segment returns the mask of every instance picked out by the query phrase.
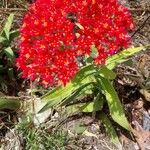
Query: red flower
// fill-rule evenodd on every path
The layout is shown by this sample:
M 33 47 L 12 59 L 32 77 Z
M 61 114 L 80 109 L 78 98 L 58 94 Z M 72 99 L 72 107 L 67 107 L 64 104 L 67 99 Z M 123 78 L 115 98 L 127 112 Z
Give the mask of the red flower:
M 20 70 L 22 70 L 23 77 L 32 80 L 37 80 L 46 86 L 50 85 L 59 84 L 61 83 L 65 85 L 70 79 L 74 77 L 79 68 L 78 65 L 77 58 L 80 56 L 90 55 L 91 51 L 91 45 L 95 45 L 98 50 L 98 55 L 94 61 L 96 64 L 105 63 L 106 58 L 120 50 L 120 48 L 128 46 L 130 37 L 128 34 L 129 30 L 133 29 L 133 22 L 130 14 L 127 8 L 119 4 L 117 0 L 38 0 L 31 5 L 27 14 L 25 15 L 22 26 L 20 30 L 21 34 L 21 38 L 19 57 L 17 60 L 17 65 Z

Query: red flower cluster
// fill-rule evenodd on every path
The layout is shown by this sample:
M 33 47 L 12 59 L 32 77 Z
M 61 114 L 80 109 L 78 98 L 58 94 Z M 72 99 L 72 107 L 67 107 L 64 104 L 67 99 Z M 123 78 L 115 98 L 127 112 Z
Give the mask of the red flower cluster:
M 20 31 L 21 33 L 21 39 L 19 57 L 17 60 L 17 65 L 20 70 L 22 70 L 23 77 L 32 80 L 37 79 L 41 83 L 47 86 L 61 83 L 65 85 L 72 77 L 74 77 L 78 69 L 77 57 L 86 55 L 89 56 L 91 52 L 91 45 L 95 45 L 98 51 L 98 56 L 94 60 L 96 64 L 105 63 L 105 59 L 109 56 L 117 52 L 120 48 L 128 46 L 130 37 L 127 32 L 133 28 L 133 22 L 130 14 L 127 8 L 119 4 L 117 0 L 38 0 L 30 6 L 28 13 L 24 16 L 23 24 Z

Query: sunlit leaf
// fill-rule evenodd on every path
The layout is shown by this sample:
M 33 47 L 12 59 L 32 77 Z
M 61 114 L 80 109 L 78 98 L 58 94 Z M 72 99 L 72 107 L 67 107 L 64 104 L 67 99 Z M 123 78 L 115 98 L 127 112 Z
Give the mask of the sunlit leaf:
M 109 80 L 105 78 L 101 77 L 100 78 L 101 86 L 103 87 L 104 93 L 105 94 L 108 105 L 109 106 L 110 114 L 115 122 L 116 122 L 121 126 L 130 131 L 131 129 L 131 127 L 125 115 L 122 105 L 114 88 Z
M 99 115 L 100 120 L 103 122 L 106 132 L 110 138 L 113 144 L 114 143 L 118 148 L 118 149 L 122 149 L 122 146 L 119 140 L 116 132 L 113 126 L 112 125 L 111 121 L 109 119 L 105 114 L 101 112 Z
M 70 103 L 75 101 L 76 99 L 75 98 L 79 96 L 80 96 L 80 92 L 82 92 L 82 90 L 88 86 L 92 86 L 92 83 L 90 82 L 82 85 L 76 90 L 75 91 L 72 95 L 72 93 L 69 94 L 71 95 L 63 99 L 59 98 L 61 99 L 52 100 L 54 101 L 50 101 L 38 112 L 41 113 L 54 106 L 59 104 L 59 106 L 62 105 L 60 106 L 68 105 Z
M 93 101 L 91 102 L 79 103 L 67 106 L 66 107 L 64 111 L 67 116 L 70 116 L 74 114 L 75 113 L 84 112 L 88 113 L 86 112 L 90 113 L 88 112 L 95 112 L 101 110 L 103 107 L 104 102 L 103 98 L 99 98 L 101 97 L 97 98 Z
M 111 70 L 109 69 L 104 65 L 102 66 L 101 67 L 98 72 L 99 75 L 105 78 L 112 80 L 116 78 L 116 74 Z
M 81 103 L 77 104 L 71 105 L 65 107 L 63 111 L 64 114 L 68 116 L 71 116 L 76 113 L 80 112 L 80 107 L 84 105 L 86 103 Z
M 128 57 L 133 55 L 143 50 L 147 50 L 145 49 L 150 46 L 140 46 L 141 47 L 129 48 L 124 50 L 116 54 L 115 54 L 112 56 L 108 58 L 107 58 L 106 62 L 106 66 L 108 69 L 112 69 L 118 65 L 119 64 L 123 62 L 127 61 L 127 59 Z
M 6 54 L 8 58 L 13 59 L 14 59 L 15 55 L 14 57 L 14 53 L 12 49 L 10 48 L 12 47 L 8 47 L 4 49 L 4 53 Z
M 14 17 L 14 14 L 10 14 L 8 18 L 7 19 L 7 20 L 3 29 L 3 33 L 1 34 L 5 33 L 7 39 L 9 40 L 10 35 L 10 31 L 13 21 Z
M 95 112 L 101 110 L 103 107 L 104 101 L 103 97 L 102 97 L 98 94 L 96 98 L 95 98 L 93 102 L 88 102 L 82 106 L 80 107 L 80 111 L 85 112 Z
M 62 106 L 67 105 L 71 102 L 74 102 L 75 98 L 79 96 L 81 91 L 85 88 L 89 86 L 92 86 L 92 82 L 90 82 L 85 84 L 84 84 L 77 89 L 74 93 L 64 100 L 61 104 Z
M 58 104 L 63 100 L 69 96 L 74 92 L 81 86 L 83 85 L 91 82 L 93 77 L 89 76 L 96 72 L 94 66 L 92 65 L 88 65 L 90 66 L 83 67 L 71 81 L 72 82 L 70 82 L 65 86 L 63 86 L 57 87 L 52 90 L 40 98 L 43 100 L 48 102 L 47 103 L 43 109 L 44 110 L 45 110 Z
M 67 98 L 70 98 L 71 100 L 70 96 L 74 96 L 73 93 L 75 93 L 78 88 L 81 87 L 81 86 L 94 81 L 95 83 L 95 75 L 96 73 L 108 79 L 114 79 L 116 75 L 115 74 L 115 73 L 110 70 L 109 69 L 113 69 L 116 65 L 122 62 L 126 61 L 126 57 L 130 56 L 137 52 L 142 51 L 140 50 L 144 49 L 144 46 L 136 48 L 131 48 L 123 51 L 118 54 L 114 55 L 107 59 L 106 64 L 106 66 L 103 66 L 99 69 L 95 69 L 95 67 L 94 65 L 90 65 L 83 67 L 71 81 L 64 87 L 62 86 L 55 88 L 43 96 L 42 95 L 42 100 L 47 101 L 47 103 L 44 107 L 43 110 L 45 110 L 51 107 L 53 107 L 59 104 L 64 100 Z M 90 94 L 91 90 L 91 88 L 89 91 Z M 75 95 L 77 96 L 76 93 Z M 108 67 L 108 70 L 107 68 Z
M 20 100 L 13 98 L 9 97 L 11 98 L 5 97 L 0 97 L 0 110 L 5 109 L 16 110 L 20 108 L 21 104 Z
M 4 37 L 0 36 L 0 43 L 3 43 L 6 39 Z

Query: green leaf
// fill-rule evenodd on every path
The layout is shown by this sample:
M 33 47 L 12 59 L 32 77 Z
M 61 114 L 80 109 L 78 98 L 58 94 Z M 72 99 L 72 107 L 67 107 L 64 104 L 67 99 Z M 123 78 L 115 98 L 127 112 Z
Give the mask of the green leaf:
M 0 36 L 0 43 L 3 43 L 6 39 L 4 37 Z
M 20 108 L 21 104 L 19 100 L 17 99 L 19 98 L 13 98 L 9 97 L 11 98 L 5 97 L 0 97 L 0 110 L 5 109 L 16 110 Z
M 15 58 L 13 50 L 12 51 L 11 47 L 8 47 L 4 49 L 4 53 L 6 54 L 8 58 L 13 59 Z
M 84 84 L 77 89 L 74 93 L 64 100 L 61 104 L 61 106 L 67 105 L 72 102 L 74 102 L 75 98 L 79 96 L 80 96 L 81 91 L 85 88 L 89 86 L 92 86 L 92 82 L 91 82 Z
M 132 66 L 133 64 L 133 60 L 132 59 L 128 59 L 128 60 L 122 63 L 127 66 Z
M 93 58 L 92 57 L 88 57 L 87 56 L 86 61 L 88 64 L 93 62 Z
M 109 69 L 104 65 L 102 66 L 101 67 L 98 72 L 99 75 L 105 78 L 112 80 L 116 78 L 116 74 L 111 70 Z
M 11 31 L 10 34 L 10 41 L 14 40 L 15 38 L 19 37 L 19 31 L 17 30 L 13 31 Z
M 79 87 L 74 93 L 70 95 L 66 98 L 62 99 L 60 99 L 53 101 L 48 102 L 38 113 L 41 113 L 52 107 L 57 104 L 59 104 L 59 107 L 61 105 L 62 106 L 67 105 L 72 102 L 74 102 L 76 97 L 81 96 L 79 95 L 83 93 L 81 93 L 82 91 L 82 90 L 88 86 L 92 86 L 92 85 L 91 81 L 90 83 L 85 84 Z
M 71 82 L 74 86 L 79 86 L 83 84 L 81 83 L 86 83 L 90 81 L 93 81 L 91 77 L 92 75 L 96 73 L 96 70 L 94 65 L 92 64 L 86 66 L 82 68 L 81 68 L 74 78 L 73 78 Z
M 94 65 L 88 65 L 90 66 L 83 67 L 76 75 L 74 79 L 65 86 L 63 86 L 57 87 L 52 90 L 43 96 L 41 98 L 46 101 L 51 101 L 61 99 L 61 100 L 67 97 L 81 86 L 81 85 L 91 82 L 89 75 L 90 75 L 96 72 L 93 66 Z
M 94 112 L 101 110 L 103 107 L 104 102 L 103 98 L 98 97 L 100 98 L 98 99 L 97 97 L 93 102 L 79 103 L 67 106 L 66 107 L 64 110 L 64 113 L 68 115 L 66 116 L 70 116 L 74 114 L 75 113 L 83 112 L 87 113 Z
M 100 97 L 99 93 L 96 98 L 95 98 L 93 102 L 89 102 L 80 107 L 80 111 L 85 112 L 95 112 L 101 110 L 103 107 L 104 101 L 103 97 Z
M 107 102 L 109 107 L 110 113 L 114 121 L 118 123 L 121 126 L 130 131 L 131 131 L 131 127 L 126 117 L 125 116 L 125 115 L 122 105 L 114 88 L 109 80 L 105 78 L 101 77 L 100 78 L 101 85 L 104 91 L 104 93 L 106 97 Z
M 148 47 L 150 46 L 141 46 L 139 47 L 133 48 L 129 48 L 122 51 L 108 58 L 107 57 L 106 63 L 106 67 L 109 69 L 113 69 L 114 68 L 119 64 L 128 60 L 126 59 L 130 56 L 134 55 L 136 53 L 141 52 L 139 51 L 144 50 Z
M 122 149 L 122 146 L 119 140 L 116 132 L 112 124 L 111 123 L 111 122 L 107 116 L 103 113 L 101 112 L 99 115 L 100 120 L 103 122 L 106 132 L 110 138 L 112 143 L 113 143 L 119 148 L 117 149 Z
M 94 92 L 92 91 L 93 89 L 93 85 L 91 83 L 91 86 L 88 86 L 81 90 L 83 91 L 80 92 L 80 96 L 79 94 L 78 99 L 80 99 L 86 96 L 86 95 L 90 95 Z
M 42 111 L 54 106 L 60 103 L 66 98 L 68 97 L 80 87 L 83 85 L 84 85 L 93 81 L 93 78 L 91 78 L 91 75 L 95 73 L 96 71 L 93 65 L 89 65 L 87 66 L 82 68 L 70 82 L 65 86 L 63 86 L 57 87 L 52 90 L 40 98 L 43 100 L 48 102 L 47 103 L 42 110 Z
M 81 107 L 86 103 L 80 103 L 71 105 L 65 107 L 62 114 L 64 114 L 68 116 L 70 116 L 76 113 L 79 113 L 80 111 L 80 107 Z
M 14 14 L 10 14 L 9 17 L 8 17 L 2 32 L 3 35 L 5 33 L 7 39 L 9 40 L 10 32 L 11 27 L 13 22 L 14 16 Z
M 11 80 L 16 78 L 14 76 L 14 72 L 13 68 L 8 68 L 8 75 Z

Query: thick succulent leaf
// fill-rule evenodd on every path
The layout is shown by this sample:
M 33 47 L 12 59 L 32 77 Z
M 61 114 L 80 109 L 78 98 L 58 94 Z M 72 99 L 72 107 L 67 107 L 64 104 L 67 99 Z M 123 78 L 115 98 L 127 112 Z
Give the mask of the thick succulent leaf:
M 129 48 L 124 50 L 110 57 L 106 60 L 106 67 L 109 69 L 113 69 L 114 68 L 119 64 L 128 60 L 126 59 L 130 56 L 134 55 L 134 54 L 146 49 L 146 48 L 150 46 L 139 46 L 141 47 Z
M 102 66 L 101 67 L 98 72 L 99 75 L 105 78 L 112 80 L 116 78 L 116 74 L 111 70 L 109 69 L 104 65 Z
M 108 104 L 111 116 L 115 122 L 116 122 L 121 126 L 130 131 L 131 129 L 131 127 L 125 115 L 122 105 L 114 88 L 109 80 L 105 78 L 101 77 L 100 78 L 101 85 L 104 91 L 105 96 Z
M 105 114 L 101 112 L 99 115 L 100 120 L 103 122 L 106 132 L 110 138 L 112 143 L 113 143 L 117 146 L 119 150 L 122 149 L 122 146 L 119 140 L 116 132 L 112 124 L 111 125 L 111 121 L 109 119 L 106 115 L 107 114 Z
M 0 110 L 5 109 L 16 110 L 20 108 L 21 104 L 20 99 L 19 101 L 16 97 L 16 99 L 14 98 L 8 97 L 10 98 L 6 97 L 0 97 Z
M 2 32 L 2 35 L 5 34 L 7 39 L 9 40 L 10 34 L 10 30 L 13 22 L 14 16 L 14 14 L 10 14 L 9 17 L 8 17 Z

